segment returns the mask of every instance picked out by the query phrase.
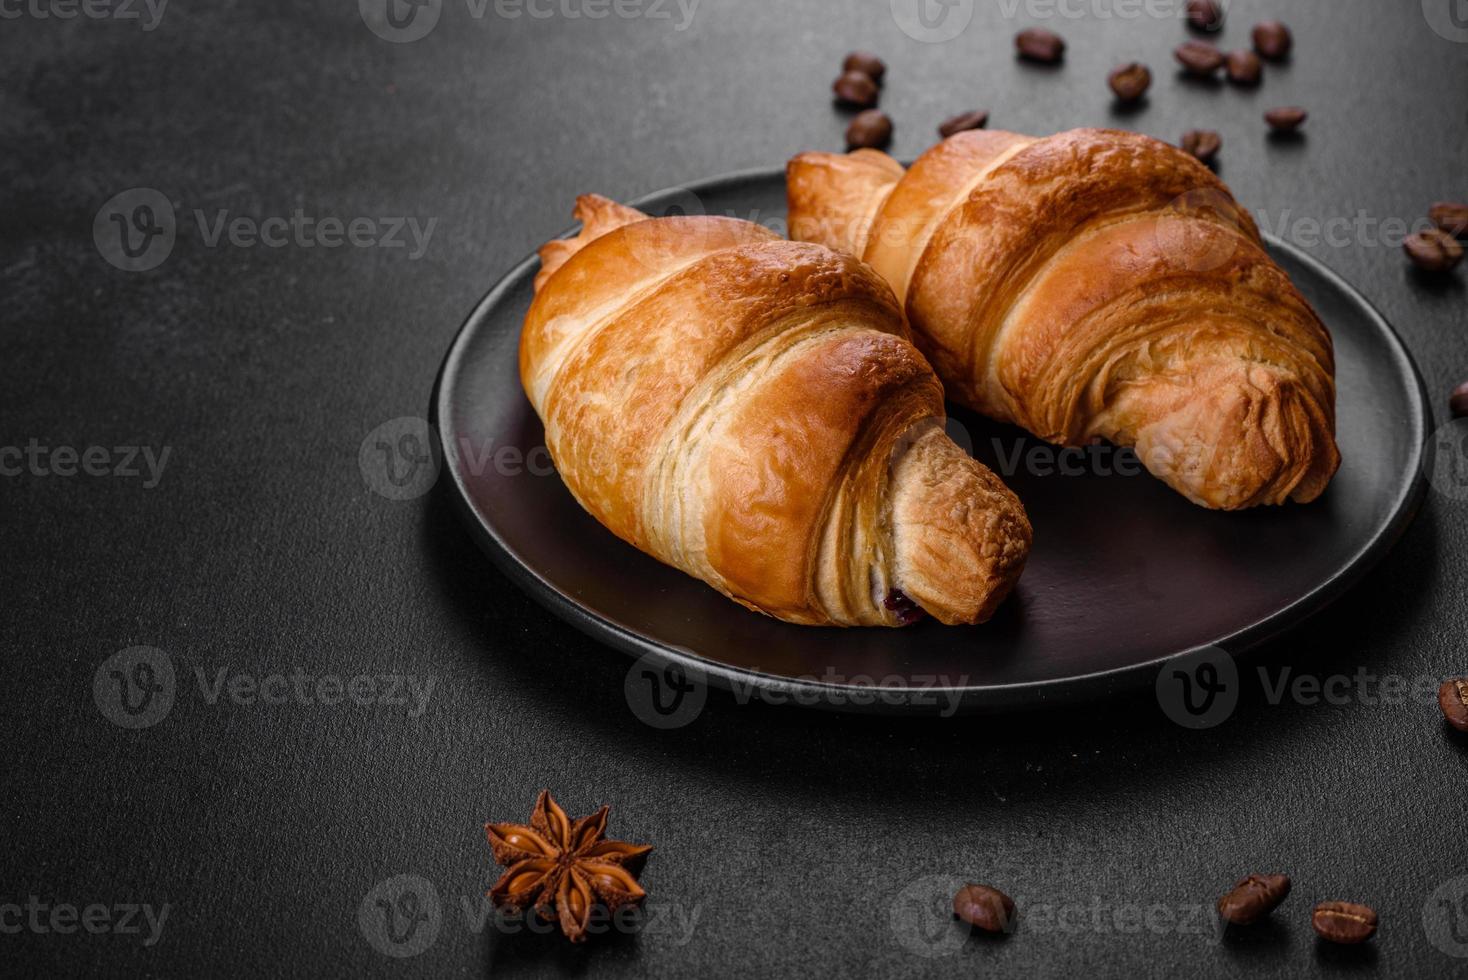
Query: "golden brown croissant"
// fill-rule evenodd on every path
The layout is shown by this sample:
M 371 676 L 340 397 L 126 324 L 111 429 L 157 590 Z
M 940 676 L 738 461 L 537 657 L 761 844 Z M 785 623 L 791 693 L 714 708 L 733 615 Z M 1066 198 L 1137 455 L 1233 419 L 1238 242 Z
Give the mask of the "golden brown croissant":
M 520 373 L 526 393 L 545 424 L 547 447 L 565 483 L 582 506 L 619 537 L 756 610 L 794 623 L 903 626 L 926 611 L 944 623 L 977 623 L 988 618 L 1019 577 L 1032 534 L 1021 504 L 996 476 L 962 451 L 944 434 L 942 385 L 911 342 L 890 288 L 857 259 L 811 244 L 790 242 L 751 222 L 705 216 L 654 219 L 603 198 L 583 195 L 575 211 L 584 226 L 575 238 L 547 243 L 521 338 Z
M 956 400 L 1056 443 L 1079 446 L 1100 437 L 1134 449 L 1146 468 L 1199 505 L 1227 509 L 1319 497 L 1340 463 L 1334 437 L 1334 369 L 1331 339 L 1312 308 L 1264 250 L 1255 223 L 1207 168 L 1176 148 L 1136 133 L 1082 128 L 1041 139 L 999 131 L 962 132 L 927 151 L 907 170 L 883 153 L 864 149 L 847 155 L 808 153 L 793 158 L 787 169 L 791 236 L 861 255 L 892 285 L 909 319 L 916 340 Z

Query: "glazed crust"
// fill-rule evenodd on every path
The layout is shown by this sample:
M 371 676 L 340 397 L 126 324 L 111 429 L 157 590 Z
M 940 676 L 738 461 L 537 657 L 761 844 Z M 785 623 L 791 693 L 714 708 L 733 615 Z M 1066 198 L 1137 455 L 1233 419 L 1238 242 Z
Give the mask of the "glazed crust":
M 988 618 L 1019 577 L 1031 540 L 1031 528 L 1015 495 L 943 434 L 943 388 L 913 344 L 890 288 L 862 262 L 819 245 L 786 241 L 754 223 L 716 217 L 649 218 L 597 196 L 583 196 L 576 207 L 584 228 L 575 238 L 548 243 L 520 341 L 522 385 L 545 425 L 547 447 L 565 483 L 581 505 L 620 538 L 758 611 L 798 624 L 898 626 L 908 621 L 898 591 L 944 623 L 974 623 Z
M 1143 135 L 1082 128 L 1041 139 L 997 131 L 961 132 L 926 152 L 905 173 L 883 154 L 801 154 L 787 168 L 792 237 L 853 249 L 887 279 L 902 302 L 916 340 L 956 400 L 1059 444 L 1080 445 L 1099 438 L 1133 448 L 1149 470 L 1195 502 L 1218 510 L 1316 499 L 1340 465 L 1334 437 L 1334 366 L 1331 339 L 1316 313 L 1266 252 L 1254 222 L 1211 171 L 1184 152 Z

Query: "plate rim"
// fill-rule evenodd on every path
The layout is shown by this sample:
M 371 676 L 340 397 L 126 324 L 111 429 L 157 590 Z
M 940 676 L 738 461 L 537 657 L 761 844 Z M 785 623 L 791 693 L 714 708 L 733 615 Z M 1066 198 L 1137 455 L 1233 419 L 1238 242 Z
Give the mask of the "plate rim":
M 1433 451 L 1430 402 L 1423 377 L 1402 337 L 1374 304 L 1342 276 L 1296 244 L 1261 231 L 1266 244 L 1306 266 L 1364 309 L 1391 350 L 1395 370 L 1410 379 L 1411 477 L 1392 503 L 1391 517 L 1335 572 L 1292 602 L 1218 640 L 1134 664 L 1065 677 L 1000 684 L 941 687 L 882 687 L 883 696 L 870 705 L 852 705 L 849 694 L 872 695 L 872 686 L 775 675 L 722 663 L 690 650 L 644 636 L 610 620 L 561 592 L 517 553 L 473 508 L 457 462 L 456 446 L 442 439 L 440 421 L 447 413 L 445 380 L 457 372 L 473 330 L 506 292 L 540 262 L 534 251 L 503 274 L 476 304 L 456 332 L 441 363 L 430 393 L 429 423 L 442 469 L 450 475 L 455 507 L 483 552 L 519 587 L 552 613 L 592 638 L 624 654 L 662 666 L 675 665 L 729 692 L 754 689 L 779 695 L 789 703 L 860 713 L 932 713 L 932 702 L 952 704 L 957 713 L 993 712 L 1075 703 L 1143 687 L 1142 677 L 1156 674 L 1165 664 L 1221 648 L 1235 659 L 1303 624 L 1364 578 L 1392 550 L 1414 520 L 1425 497 Z M 740 184 L 780 178 L 784 167 L 763 167 L 730 172 L 644 194 L 627 203 L 640 208 L 678 193 L 716 193 Z M 570 237 L 580 226 L 573 225 L 553 237 Z M 916 706 L 910 699 L 920 695 L 925 703 Z

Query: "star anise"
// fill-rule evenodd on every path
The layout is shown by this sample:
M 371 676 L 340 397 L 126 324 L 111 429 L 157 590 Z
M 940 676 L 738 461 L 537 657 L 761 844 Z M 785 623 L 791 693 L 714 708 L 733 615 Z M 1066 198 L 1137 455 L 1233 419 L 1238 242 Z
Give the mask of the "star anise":
M 571 821 L 546 790 L 540 791 L 529 824 L 487 823 L 485 828 L 496 862 L 507 868 L 488 894 L 497 907 L 519 913 L 531 907 L 546 920 L 557 917 L 562 931 L 571 942 L 584 942 L 592 908 L 599 902 L 611 912 L 642 900 L 646 893 L 637 882 L 635 870 L 653 847 L 603 839 L 609 808 L 604 806 L 594 814 Z

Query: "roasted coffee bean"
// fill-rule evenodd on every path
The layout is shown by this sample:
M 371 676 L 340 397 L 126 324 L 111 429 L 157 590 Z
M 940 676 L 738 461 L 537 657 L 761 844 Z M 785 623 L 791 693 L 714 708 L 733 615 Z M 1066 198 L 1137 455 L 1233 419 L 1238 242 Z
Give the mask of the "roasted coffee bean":
M 1189 0 L 1186 7 L 1186 14 L 1189 25 L 1196 30 L 1208 32 L 1215 32 L 1221 29 L 1223 25 L 1224 13 L 1222 6 L 1215 0 Z
M 832 87 L 838 101 L 846 105 L 861 108 L 869 108 L 877 103 L 879 90 L 875 82 L 864 73 L 857 71 L 846 71 L 834 82 Z
M 1015 38 L 1016 47 L 1019 54 L 1024 59 L 1041 63 L 1052 64 L 1061 61 L 1066 46 L 1064 40 L 1058 35 L 1050 31 L 1039 28 L 1028 28 L 1018 33 Z
M 970 925 L 990 933 L 1005 932 L 1014 918 L 1015 905 L 1012 899 L 1001 891 L 985 885 L 969 884 L 959 890 L 952 901 L 954 916 Z
M 1221 138 L 1217 132 L 1208 130 L 1191 130 L 1184 133 L 1180 143 L 1180 147 L 1204 163 L 1210 162 L 1216 155 L 1221 147 Z
M 1438 695 L 1439 704 L 1446 719 L 1451 726 L 1460 731 L 1468 732 L 1468 676 L 1446 680 L 1441 686 Z M 1464 383 L 1456 390 L 1450 403 L 1450 408 L 1455 418 L 1468 415 L 1468 383 Z
M 959 132 L 984 128 L 988 119 L 988 112 L 984 110 L 975 110 L 950 117 L 941 124 L 938 130 L 941 137 L 946 138 Z
M 1183 43 L 1174 50 L 1175 57 L 1188 73 L 1196 76 L 1205 77 L 1213 75 L 1224 63 L 1224 55 L 1211 43 L 1194 40 Z
M 1286 58 L 1292 49 L 1292 35 L 1288 27 L 1279 21 L 1266 21 L 1255 25 L 1252 31 L 1252 39 L 1255 50 L 1264 58 L 1277 61 Z
M 1150 69 L 1140 63 L 1132 62 L 1113 69 L 1108 76 L 1108 84 L 1118 99 L 1124 102 L 1132 102 L 1140 98 L 1149 88 L 1151 81 Z
M 846 138 L 848 149 L 865 148 L 885 148 L 890 142 L 893 130 L 893 123 L 886 114 L 876 109 L 868 109 L 856 115 L 846 131 Z
M 1413 263 L 1422 269 L 1431 272 L 1446 272 L 1455 267 L 1463 258 L 1464 248 L 1454 237 L 1436 227 L 1408 236 L 1403 243 L 1404 250 Z
M 1312 926 L 1320 937 L 1334 943 L 1343 944 L 1357 944 L 1370 939 L 1376 931 L 1378 920 L 1376 912 L 1368 906 L 1353 903 L 1333 901 L 1321 903 L 1315 907 L 1312 916 Z
M 1468 418 L 1468 381 L 1464 381 L 1451 394 L 1449 401 L 1450 412 L 1454 418 Z
M 843 72 L 858 71 L 865 74 L 878 84 L 882 83 L 886 68 L 884 62 L 873 53 L 861 51 L 855 51 L 848 54 L 843 63 L 842 68 Z
M 1250 925 L 1265 917 L 1287 897 L 1291 888 L 1290 877 L 1282 874 L 1250 874 L 1216 902 L 1219 915 L 1227 922 L 1237 925 Z
M 1468 204 L 1449 202 L 1436 202 L 1429 211 L 1429 218 L 1443 231 L 1460 238 L 1468 236 Z
M 1273 108 L 1265 112 L 1264 118 L 1273 131 L 1283 133 L 1294 132 L 1306 119 L 1308 114 L 1304 108 L 1290 106 Z
M 1245 50 L 1237 50 L 1227 53 L 1225 61 L 1225 67 L 1227 76 L 1230 81 L 1239 85 L 1254 85 L 1260 82 L 1262 74 L 1262 64 L 1258 56 L 1251 51 Z

